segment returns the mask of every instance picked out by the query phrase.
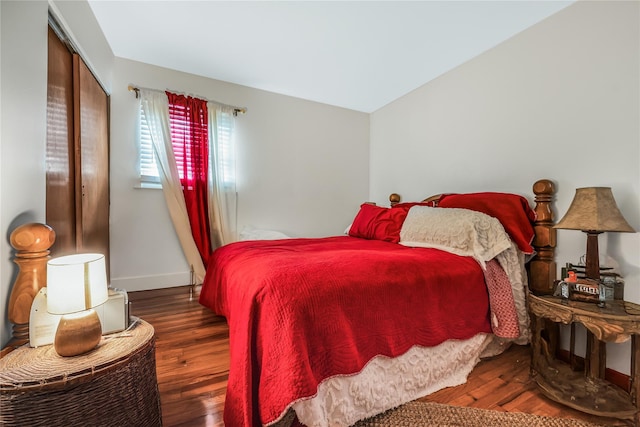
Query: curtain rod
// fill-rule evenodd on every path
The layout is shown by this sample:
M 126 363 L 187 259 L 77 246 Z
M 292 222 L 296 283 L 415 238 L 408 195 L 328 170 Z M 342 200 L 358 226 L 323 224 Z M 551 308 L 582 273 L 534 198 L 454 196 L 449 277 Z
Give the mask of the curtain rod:
M 198 96 L 198 98 L 203 99 L 209 102 L 213 102 L 220 105 L 228 107 L 233 109 L 235 117 L 239 114 L 246 114 L 247 110 L 246 108 L 243 108 L 225 104 L 220 103 L 216 101 L 212 101 L 202 97 Z M 128 85 L 128 90 L 132 92 L 135 92 L 136 99 L 139 98 L 139 93 L 141 88 L 132 85 Z M 157 91 L 159 90 L 152 89 L 148 89 L 149 90 Z M 172 91 L 172 92 L 176 93 L 180 92 L 176 92 Z M 148 88 L 142 88 L 142 89 L 146 89 Z

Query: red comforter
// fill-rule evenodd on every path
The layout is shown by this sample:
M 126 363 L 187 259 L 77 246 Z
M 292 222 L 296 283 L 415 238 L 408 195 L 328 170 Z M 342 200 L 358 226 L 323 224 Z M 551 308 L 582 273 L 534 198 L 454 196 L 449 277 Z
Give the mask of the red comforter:
M 467 339 L 481 332 L 490 332 L 488 297 L 482 270 L 476 261 L 434 249 L 412 248 L 386 242 L 342 236 L 326 238 L 236 242 L 217 249 L 212 255 L 200 296 L 200 303 L 227 318 L 229 326 L 231 363 L 224 413 L 225 425 L 230 427 L 266 424 L 277 420 L 293 401 L 315 395 L 319 382 L 331 376 L 357 373 L 375 355 L 399 356 L 415 345 L 433 346 L 449 339 Z

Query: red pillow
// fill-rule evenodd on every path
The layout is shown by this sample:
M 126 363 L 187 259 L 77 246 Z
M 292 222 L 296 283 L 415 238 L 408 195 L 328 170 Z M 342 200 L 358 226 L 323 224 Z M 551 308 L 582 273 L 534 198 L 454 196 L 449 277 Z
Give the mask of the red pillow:
M 391 209 L 365 203 L 360 206 L 360 209 L 353 222 L 349 230 L 349 235 L 353 237 L 357 237 L 374 240 L 380 240 L 394 243 L 398 243 L 400 239 L 400 230 L 407 215 L 408 209 Z
M 443 195 L 439 200 L 438 207 L 447 208 L 463 208 L 481 212 L 496 218 L 501 222 L 506 231 L 521 251 L 527 254 L 531 254 L 535 251 L 531 245 L 534 235 L 533 223 L 536 218 L 536 214 L 530 207 L 526 198 L 515 194 L 503 193 L 484 192 L 482 193 L 452 194 Z

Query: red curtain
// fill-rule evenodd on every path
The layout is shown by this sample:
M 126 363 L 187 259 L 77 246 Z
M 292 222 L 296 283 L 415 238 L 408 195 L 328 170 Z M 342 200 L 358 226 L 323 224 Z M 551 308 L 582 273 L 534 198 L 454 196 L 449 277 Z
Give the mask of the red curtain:
M 211 247 L 208 214 L 208 197 L 207 193 L 208 161 L 209 157 L 208 148 L 208 118 L 206 100 L 166 92 L 168 99 L 172 143 L 183 190 L 192 233 L 197 247 L 203 260 L 205 267 L 212 251 Z

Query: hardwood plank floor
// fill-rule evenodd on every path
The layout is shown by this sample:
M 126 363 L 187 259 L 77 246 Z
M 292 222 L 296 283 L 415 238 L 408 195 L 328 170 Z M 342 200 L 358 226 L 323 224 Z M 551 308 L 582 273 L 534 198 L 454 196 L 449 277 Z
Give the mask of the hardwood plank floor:
M 165 427 L 184 426 L 223 426 L 222 416 L 229 369 L 229 335 L 226 320 L 200 305 L 196 294 L 190 299 L 189 286 L 148 291 L 130 292 L 131 314 L 145 320 L 155 328 L 157 373 L 161 399 L 163 422 Z M 463 385 L 442 390 L 422 399 L 426 401 L 511 412 L 522 412 L 540 415 L 579 419 L 611 426 L 626 425 L 620 422 L 584 414 L 554 402 L 543 396 L 529 377 L 530 352 L 528 346 L 514 346 L 502 354 L 492 359 L 480 362 Z

